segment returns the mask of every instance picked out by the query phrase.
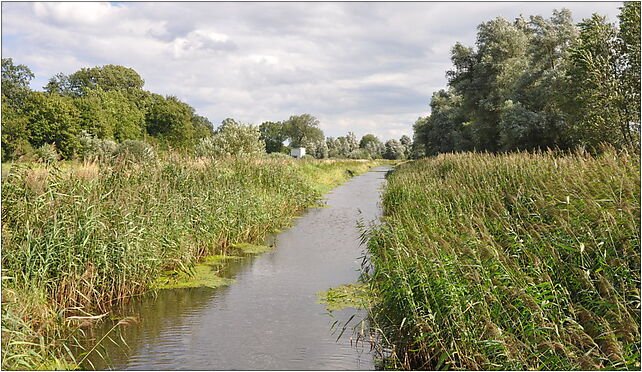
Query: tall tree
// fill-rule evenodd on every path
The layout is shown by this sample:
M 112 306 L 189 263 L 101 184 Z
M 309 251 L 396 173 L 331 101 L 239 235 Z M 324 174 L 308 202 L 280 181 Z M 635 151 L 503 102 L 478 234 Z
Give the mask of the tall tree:
M 287 133 L 290 140 L 290 146 L 295 147 L 303 146 L 307 142 L 314 142 L 323 140 L 324 136 L 323 132 L 319 127 L 319 120 L 310 114 L 303 114 L 301 115 L 295 115 L 290 117 L 284 124 L 285 132 Z
M 265 142 L 266 146 L 266 153 L 281 152 L 284 147 L 283 142 L 288 139 L 288 134 L 282 122 L 271 122 L 267 121 L 269 122 L 264 122 L 259 126 L 259 130 L 261 134 L 261 139 Z
M 145 82 L 140 75 L 133 69 L 117 65 L 107 65 L 88 68 L 83 68 L 68 76 L 60 73 L 51 78 L 49 82 L 45 87 L 46 92 L 68 95 L 80 96 L 87 94 L 89 90 L 100 89 L 105 91 L 118 90 L 141 90 Z
M 3 101 L 11 105 L 20 105 L 24 103 L 24 100 L 30 91 L 29 83 L 35 76 L 27 66 L 22 64 L 15 65 L 12 58 L 2 58 L 1 65 L 2 98 Z
M 74 105 L 71 98 L 57 95 L 40 92 L 31 92 L 26 100 L 24 110 L 28 118 L 30 143 L 35 147 L 39 147 L 45 144 L 54 143 L 64 158 L 69 159 L 75 154 L 79 147 L 80 119 L 79 111 Z
M 569 117 L 571 134 L 577 142 L 594 148 L 601 143 L 606 142 L 621 146 L 628 142 L 628 124 L 622 116 L 618 104 L 621 99 L 619 90 L 618 57 L 616 50 L 616 39 L 617 31 L 614 25 L 607 22 L 605 17 L 595 14 L 579 23 L 580 33 L 578 42 L 572 49 L 569 58 L 566 111 Z
M 158 138 L 162 143 L 177 148 L 191 148 L 194 144 L 195 130 L 192 121 L 193 108 L 173 96 L 164 97 L 153 93 L 145 118 L 147 133 L 152 136 Z

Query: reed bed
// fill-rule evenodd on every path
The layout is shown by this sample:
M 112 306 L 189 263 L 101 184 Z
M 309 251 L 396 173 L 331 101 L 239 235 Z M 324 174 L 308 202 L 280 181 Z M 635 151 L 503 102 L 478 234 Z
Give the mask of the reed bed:
M 378 296 L 370 315 L 379 336 L 379 345 L 387 367 L 413 369 L 523 370 L 532 369 L 557 370 L 640 369 L 640 164 L 638 156 L 607 149 L 602 155 L 545 153 L 489 154 L 449 154 L 404 164 L 390 175 L 384 197 L 384 224 L 369 233 L 370 271 L 364 276 Z
M 15 164 L 2 175 L 2 369 L 19 369 L 73 368 L 74 359 L 68 347 L 72 319 L 90 321 L 107 312 L 113 304 L 143 293 L 164 269 L 188 269 L 204 256 L 225 253 L 232 243 L 260 243 L 267 233 L 287 226 L 291 217 L 318 199 L 322 192 L 358 173 L 365 171 L 376 163 L 351 161 L 329 162 L 231 158 L 217 161 L 170 156 L 166 159 L 137 164 L 122 161 L 99 165 L 93 163 L 36 168 L 26 165 Z

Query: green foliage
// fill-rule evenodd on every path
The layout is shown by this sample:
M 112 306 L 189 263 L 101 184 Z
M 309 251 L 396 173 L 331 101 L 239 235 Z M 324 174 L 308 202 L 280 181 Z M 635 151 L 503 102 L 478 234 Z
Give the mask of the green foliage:
M 326 141 L 323 139 L 316 141 L 308 141 L 303 145 L 306 149 L 306 153 L 318 159 L 323 159 L 328 157 L 328 149 Z
M 15 106 L 3 101 L 2 106 L 2 161 L 13 160 L 32 152 L 32 148 L 29 141 L 30 133 L 28 125 L 29 125 L 28 119 L 23 112 L 16 108 Z
M 359 147 L 363 149 L 365 149 L 369 143 L 379 143 L 381 142 L 378 137 L 377 137 L 373 134 L 367 134 L 363 136 L 362 137 L 359 143 Z
M 527 20 L 521 16 L 512 23 L 500 17 L 481 24 L 478 28 L 476 48 L 468 47 L 458 43 L 452 48 L 451 57 L 454 69 L 447 72 L 449 88 L 433 94 L 431 101 L 431 115 L 415 123 L 414 156 L 428 156 L 449 152 L 472 151 L 487 151 L 491 152 L 553 148 L 570 149 L 579 145 L 598 150 L 601 143 L 608 143 L 617 147 L 637 148 L 640 130 L 639 3 L 627 3 L 620 13 L 621 27 L 619 31 L 597 14 L 575 26 L 569 10 L 554 11 L 552 17 L 532 16 Z
M 74 103 L 80 112 L 81 120 L 81 128 L 101 138 L 112 139 L 119 141 L 130 139 L 138 139 L 142 137 L 145 129 L 145 113 L 121 91 L 116 90 L 106 91 L 100 89 L 95 90 L 87 90 L 84 95 L 73 100 Z
M 12 58 L 2 58 L 1 65 L 2 98 L 3 105 L 6 103 L 10 105 L 20 105 L 29 93 L 30 92 L 29 83 L 35 77 L 31 70 L 24 64 L 16 65 L 15 66 Z
M 292 156 L 289 155 L 284 153 L 278 152 L 274 152 L 266 154 L 266 157 L 274 159 L 292 159 Z
M 563 156 L 559 153 L 473 154 L 448 154 L 400 165 L 389 177 L 384 197 L 384 224 L 372 231 L 368 246 L 373 270 L 365 275 L 376 295 L 372 310 L 373 326 L 383 332 L 384 347 L 392 352 L 390 358 L 395 368 L 489 370 L 563 370 L 640 369 L 640 324 L 639 301 L 640 269 L 640 157 L 608 148 L 595 158 L 583 151 Z
M 55 144 L 47 143 L 34 150 L 34 155 L 36 156 L 36 160 L 43 163 L 48 164 L 54 163 L 60 159 L 60 157 L 56 148 Z
M 103 162 L 112 159 L 119 146 L 117 143 L 111 140 L 98 138 L 83 130 L 79 138 L 80 146 L 79 157 L 84 160 L 95 160 Z
M 98 89 L 106 91 L 128 91 L 141 90 L 145 82 L 135 70 L 123 66 L 113 65 L 107 65 L 88 68 L 84 68 L 68 76 L 60 73 L 51 78 L 48 84 L 45 88 L 46 92 L 66 95 L 81 96 L 86 94 L 90 91 Z
M 383 157 L 386 159 L 393 160 L 404 159 L 405 154 L 406 150 L 405 146 L 401 144 L 401 142 L 395 139 L 391 139 L 386 142 L 385 147 L 385 151 Z
M 265 153 L 265 143 L 260 138 L 260 132 L 258 128 L 252 125 L 246 125 L 238 123 L 231 119 L 226 119 L 212 137 L 208 137 L 200 140 L 195 149 L 195 155 L 203 157 L 220 158 L 220 157 L 241 155 L 246 156 L 259 156 Z
M 71 98 L 57 95 L 40 92 L 31 92 L 27 98 L 24 107 L 24 112 L 28 120 L 29 136 L 29 140 L 32 146 L 39 147 L 48 143 L 55 143 L 63 158 L 70 159 L 75 154 L 79 147 L 78 135 L 80 132 L 80 115 Z
M 268 153 L 281 152 L 284 147 L 283 142 L 288 138 L 288 134 L 284 125 L 282 122 L 263 122 L 259 127 L 260 135 L 260 139 L 264 141 L 266 145 L 266 152 Z
M 192 121 L 192 115 L 193 109 L 173 96 L 163 97 L 156 94 L 152 94 L 145 117 L 147 133 L 151 136 L 158 138 L 163 143 L 169 146 L 180 148 L 188 148 L 193 146 L 193 139 L 195 134 L 195 130 Z
M 287 121 L 283 123 L 284 130 L 290 140 L 290 146 L 295 147 L 300 147 L 309 142 L 316 142 L 324 139 L 323 131 L 319 127 L 319 120 L 310 114 L 303 114 L 301 115 L 295 115 L 290 117 Z
M 125 140 L 117 146 L 113 154 L 116 159 L 123 161 L 137 163 L 148 163 L 156 158 L 156 153 L 153 147 L 146 142 L 138 140 Z M 106 153 L 111 145 L 109 142 L 102 142 L 100 147 L 104 148 Z
M 195 140 L 199 140 L 203 138 L 211 137 L 214 133 L 213 125 L 206 117 L 198 115 L 194 112 L 192 114 L 192 124 L 194 128 L 194 136 L 193 136 Z

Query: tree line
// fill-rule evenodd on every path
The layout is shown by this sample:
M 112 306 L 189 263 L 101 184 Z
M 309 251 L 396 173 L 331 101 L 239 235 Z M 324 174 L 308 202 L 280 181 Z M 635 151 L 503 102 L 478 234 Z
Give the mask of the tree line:
M 433 93 L 430 103 L 431 113 L 415 121 L 413 156 L 420 157 L 450 152 L 477 151 L 497 152 L 553 148 L 568 149 L 580 146 L 595 150 L 605 142 L 619 148 L 639 148 L 640 134 L 640 2 L 627 2 L 620 8 L 619 27 L 606 21 L 606 17 L 596 14 L 574 25 L 570 10 L 555 11 L 548 19 L 541 16 L 519 17 L 513 23 L 499 17 L 479 25 L 475 48 L 457 43 L 451 50 L 452 70 L 447 71 L 448 87 Z
M 409 157 L 412 141 L 408 136 L 383 142 L 373 135 L 368 133 L 359 142 L 353 133 L 338 138 L 326 137 L 319 127 L 319 120 L 309 114 L 295 115 L 281 122 L 264 122 L 258 126 L 238 122 L 232 118 L 225 119 L 216 130 L 207 118 L 198 114 L 194 108 L 174 96 L 163 96 L 143 89 L 144 80 L 134 69 L 116 65 L 108 65 L 81 69 L 69 75 L 59 73 L 52 77 L 42 91 L 30 90 L 30 82 L 35 76 L 28 66 L 14 63 L 12 58 L 2 58 L 2 161 L 21 159 L 47 160 L 85 158 L 105 158 L 121 152 L 135 153 L 138 158 L 149 156 L 159 149 L 215 157 L 239 154 L 258 155 L 269 153 L 289 153 L 290 147 L 306 147 L 307 153 L 316 158 L 378 158 L 399 159 Z

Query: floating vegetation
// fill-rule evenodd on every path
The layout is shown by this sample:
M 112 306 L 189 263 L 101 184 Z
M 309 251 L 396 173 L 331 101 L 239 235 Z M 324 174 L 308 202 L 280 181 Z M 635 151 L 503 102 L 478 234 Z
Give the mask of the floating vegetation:
M 225 278 L 218 276 L 219 270 L 226 260 L 237 259 L 241 257 L 231 256 L 214 255 L 206 257 L 202 263 L 197 264 L 191 269 L 186 271 L 182 270 L 172 270 L 166 271 L 151 284 L 151 289 L 166 289 L 189 288 L 205 287 L 214 288 L 231 284 L 235 281 L 233 279 Z
M 258 254 L 270 251 L 274 249 L 274 247 L 262 245 L 256 245 L 248 243 L 239 243 L 231 246 L 232 248 L 240 250 L 242 253 L 249 254 Z
M 372 294 L 366 284 L 347 284 L 316 293 L 318 299 L 317 303 L 325 304 L 327 309 L 331 311 L 340 310 L 347 308 L 367 308 L 372 299 Z

